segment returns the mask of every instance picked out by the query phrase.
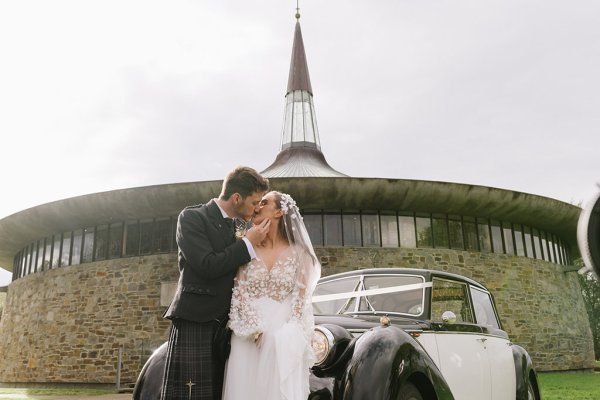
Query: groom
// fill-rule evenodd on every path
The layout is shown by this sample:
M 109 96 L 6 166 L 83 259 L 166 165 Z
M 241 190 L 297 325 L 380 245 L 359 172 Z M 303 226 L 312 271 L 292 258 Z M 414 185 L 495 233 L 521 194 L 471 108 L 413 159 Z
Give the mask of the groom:
M 224 369 L 224 361 L 218 357 L 218 342 L 214 342 L 215 334 L 228 317 L 232 294 L 233 280 L 238 268 L 256 257 L 254 247 L 264 239 L 269 228 L 268 220 L 248 230 L 242 240 L 235 240 L 233 217 L 249 221 L 259 209 L 261 198 L 268 189 L 268 180 L 250 167 L 237 167 L 224 178 L 220 196 L 203 205 L 188 207 L 179 214 L 176 235 L 180 275 L 175 295 L 164 316 L 172 321 L 169 340 L 161 400 L 208 400 L 221 399 Z

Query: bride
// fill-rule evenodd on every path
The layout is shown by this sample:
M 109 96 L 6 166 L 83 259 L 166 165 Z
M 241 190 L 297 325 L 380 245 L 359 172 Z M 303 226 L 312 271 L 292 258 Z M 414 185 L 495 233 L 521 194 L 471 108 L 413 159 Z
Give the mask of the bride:
M 254 219 L 254 225 L 266 219 L 271 219 L 270 229 L 264 242 L 255 249 L 257 257 L 239 269 L 234 285 L 229 325 L 232 330 L 231 351 L 226 369 L 223 396 L 223 400 L 306 400 L 309 394 L 309 368 L 315 363 L 310 342 L 314 323 L 312 313 L 311 296 L 320 275 L 320 265 L 316 257 L 307 232 L 295 202 L 289 195 L 276 192 L 268 192 L 261 201 L 260 210 Z

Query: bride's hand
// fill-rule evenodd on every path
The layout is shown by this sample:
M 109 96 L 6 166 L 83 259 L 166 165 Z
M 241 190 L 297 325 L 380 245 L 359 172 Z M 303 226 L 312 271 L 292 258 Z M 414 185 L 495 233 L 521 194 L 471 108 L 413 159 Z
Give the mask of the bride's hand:
M 259 246 L 260 244 L 265 238 L 269 230 L 271 222 L 269 219 L 266 219 L 259 224 L 254 226 L 246 232 L 246 238 L 251 242 L 253 246 Z

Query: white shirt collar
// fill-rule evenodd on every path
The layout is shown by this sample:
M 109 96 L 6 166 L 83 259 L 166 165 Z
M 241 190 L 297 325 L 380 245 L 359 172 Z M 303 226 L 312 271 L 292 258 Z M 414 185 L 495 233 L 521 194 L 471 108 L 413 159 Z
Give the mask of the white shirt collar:
M 215 203 L 218 207 L 222 214 L 223 218 L 228 218 L 232 219 L 219 204 L 217 200 L 217 198 L 215 198 L 213 199 Z

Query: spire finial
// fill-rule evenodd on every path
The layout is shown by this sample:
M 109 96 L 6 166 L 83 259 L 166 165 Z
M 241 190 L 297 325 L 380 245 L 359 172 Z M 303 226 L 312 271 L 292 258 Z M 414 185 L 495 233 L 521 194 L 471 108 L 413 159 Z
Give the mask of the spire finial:
M 300 16 L 299 7 L 299 0 L 296 0 L 297 2 L 296 12 L 295 17 L 299 23 Z

